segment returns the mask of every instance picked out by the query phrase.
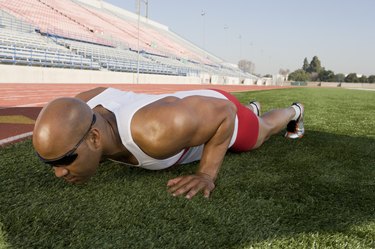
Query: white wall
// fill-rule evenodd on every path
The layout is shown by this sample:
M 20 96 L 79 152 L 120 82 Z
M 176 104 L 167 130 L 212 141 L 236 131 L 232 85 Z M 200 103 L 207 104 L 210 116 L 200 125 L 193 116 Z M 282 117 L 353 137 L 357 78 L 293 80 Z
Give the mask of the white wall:
M 214 84 L 224 84 L 224 76 L 218 75 L 211 75 L 211 83 Z
M 359 83 L 335 82 L 307 82 L 307 86 L 312 87 L 338 87 L 347 88 L 364 89 L 375 89 L 375 83 Z
M 252 79 L 247 78 L 245 79 L 244 80 L 243 84 L 246 85 L 255 85 L 255 81 Z
M 341 83 L 341 87 L 346 88 L 350 88 L 367 89 L 374 89 L 375 91 L 375 83 Z
M 95 84 L 106 83 L 110 83 L 114 84 L 119 83 L 137 83 L 137 77 L 136 73 L 127 73 L 103 71 L 81 70 L 54 68 L 21 66 L 11 65 L 0 65 L 0 83 L 91 83 Z M 165 75 L 139 74 L 139 83 L 151 83 L 174 84 L 200 84 L 202 80 L 198 77 L 166 76 Z
M 240 84 L 240 78 L 236 77 L 235 77 L 228 76 L 224 77 L 224 83 L 227 85 L 236 85 Z

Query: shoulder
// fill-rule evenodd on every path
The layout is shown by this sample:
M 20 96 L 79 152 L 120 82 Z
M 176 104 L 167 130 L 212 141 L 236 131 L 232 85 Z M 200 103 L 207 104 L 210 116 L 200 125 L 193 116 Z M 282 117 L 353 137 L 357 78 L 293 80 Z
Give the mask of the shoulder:
M 89 102 L 88 101 L 93 98 L 107 89 L 106 87 L 98 87 L 84 92 L 81 92 L 74 97 L 82 100 L 85 102 Z
M 188 147 L 192 147 L 207 143 L 216 132 L 225 119 L 235 123 L 236 107 L 229 101 L 222 99 L 200 96 L 192 96 L 181 99 L 170 97 L 162 99 L 147 106 L 139 110 L 133 117 L 131 124 L 131 131 L 134 142 L 147 154 L 152 157 L 160 159 L 174 155 L 183 149 Z

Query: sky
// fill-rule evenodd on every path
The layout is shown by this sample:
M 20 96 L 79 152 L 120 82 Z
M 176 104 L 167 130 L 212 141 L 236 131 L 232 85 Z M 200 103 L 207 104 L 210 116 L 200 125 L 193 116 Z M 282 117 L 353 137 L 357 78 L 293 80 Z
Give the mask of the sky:
M 342 74 L 354 73 L 367 75 L 375 75 L 375 0 L 232 0 L 148 0 L 148 10 L 150 19 L 168 26 L 170 30 L 189 41 L 228 62 L 237 64 L 240 59 L 249 60 L 255 64 L 255 74 L 276 74 L 281 69 L 288 69 L 292 71 L 302 68 L 304 57 L 310 62 L 313 56 L 318 56 L 324 68 Z M 136 12 L 136 0 L 107 0 L 105 1 L 132 12 Z M 145 4 L 141 4 L 141 13 L 145 15 Z

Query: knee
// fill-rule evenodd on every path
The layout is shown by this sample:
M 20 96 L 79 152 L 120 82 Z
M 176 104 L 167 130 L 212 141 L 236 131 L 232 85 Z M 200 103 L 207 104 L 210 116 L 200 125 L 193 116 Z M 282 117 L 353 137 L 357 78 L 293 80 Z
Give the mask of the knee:
M 255 147 L 254 145 L 254 149 L 258 148 L 259 147 L 266 141 L 271 137 L 273 128 L 272 125 L 266 122 L 261 118 L 259 118 L 259 129 L 257 141 Z

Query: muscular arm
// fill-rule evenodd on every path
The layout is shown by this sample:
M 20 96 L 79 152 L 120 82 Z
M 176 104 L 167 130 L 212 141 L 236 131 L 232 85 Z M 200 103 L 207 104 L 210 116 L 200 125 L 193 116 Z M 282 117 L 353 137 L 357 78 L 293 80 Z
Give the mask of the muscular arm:
M 172 98 L 166 98 L 142 109 L 135 115 L 132 124 L 132 134 L 135 141 L 146 153 L 153 157 L 161 159 L 176 154 L 184 148 L 205 144 L 199 167 L 194 176 L 184 176 L 173 179 L 168 182 L 171 192 L 175 195 L 187 194 L 188 199 L 194 196 L 197 192 L 203 191 L 207 197 L 214 186 L 213 182 L 216 178 L 231 139 L 234 127 L 236 108 L 230 101 L 215 98 L 194 96 L 182 99 Z

